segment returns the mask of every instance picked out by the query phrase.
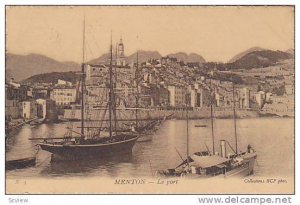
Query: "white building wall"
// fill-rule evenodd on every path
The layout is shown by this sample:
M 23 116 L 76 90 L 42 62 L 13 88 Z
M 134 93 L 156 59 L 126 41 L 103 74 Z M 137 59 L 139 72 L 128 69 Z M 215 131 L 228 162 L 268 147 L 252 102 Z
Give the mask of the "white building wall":
M 265 93 L 263 91 L 259 91 L 256 95 L 256 101 L 261 108 L 265 99 Z
M 50 98 L 51 99 L 55 101 L 56 105 L 70 105 L 70 104 L 75 102 L 76 100 L 76 95 L 77 91 L 76 88 L 55 88 L 57 89 L 53 89 L 51 93 Z
M 190 91 L 190 106 L 192 107 L 196 107 L 197 95 L 197 94 L 196 90 L 192 89 Z
M 168 87 L 167 90 L 168 88 L 170 95 L 169 93 L 169 98 L 170 106 L 175 106 L 175 86 L 168 86 Z

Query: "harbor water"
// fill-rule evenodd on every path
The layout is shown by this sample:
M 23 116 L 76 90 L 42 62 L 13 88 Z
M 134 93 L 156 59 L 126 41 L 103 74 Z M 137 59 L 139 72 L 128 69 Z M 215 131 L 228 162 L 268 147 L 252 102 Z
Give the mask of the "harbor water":
M 96 176 L 107 177 L 121 177 L 152 176 L 158 170 L 175 167 L 182 162 L 181 157 L 185 158 L 187 154 L 187 132 L 185 120 L 167 120 L 152 137 L 152 141 L 144 142 L 137 142 L 134 147 L 131 155 L 109 157 L 95 156 L 93 160 L 68 161 L 60 162 L 50 162 L 51 157 L 50 153 L 40 150 L 37 156 L 37 166 L 28 168 L 6 171 L 6 177 L 82 177 Z M 248 119 L 237 119 L 238 150 L 245 151 L 249 143 L 257 152 L 258 156 L 254 175 L 266 177 L 271 176 L 294 176 L 294 118 L 250 118 Z M 51 137 L 62 137 L 67 130 L 67 123 L 59 124 L 43 124 L 35 126 L 25 125 L 12 136 L 8 139 L 6 147 L 6 159 L 14 159 L 22 157 L 32 156 L 37 152 L 36 141 L 27 140 L 30 138 Z M 212 150 L 212 140 L 210 119 L 204 120 L 190 120 L 189 125 L 189 150 L 190 154 L 194 152 L 208 149 Z M 234 125 L 232 119 L 214 119 L 215 148 L 219 152 L 219 140 L 224 139 L 228 141 L 233 148 L 235 148 Z M 227 152 L 233 152 L 228 146 Z

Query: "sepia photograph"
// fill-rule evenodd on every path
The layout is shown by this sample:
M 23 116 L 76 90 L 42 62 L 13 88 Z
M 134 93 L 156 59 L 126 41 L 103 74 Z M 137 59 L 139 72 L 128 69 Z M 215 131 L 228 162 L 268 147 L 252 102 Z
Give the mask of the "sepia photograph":
M 295 194 L 295 5 L 262 6 L 129 6 L 79 5 L 75 6 L 5 5 L 5 194 Z

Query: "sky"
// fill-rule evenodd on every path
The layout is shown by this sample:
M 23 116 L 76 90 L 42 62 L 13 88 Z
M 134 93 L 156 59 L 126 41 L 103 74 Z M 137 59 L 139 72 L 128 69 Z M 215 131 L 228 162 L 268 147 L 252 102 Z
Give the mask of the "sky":
M 252 47 L 259 47 L 274 50 L 286 50 L 294 47 L 294 7 L 262 7 L 240 7 L 186 6 L 169 7 L 163 6 L 152 7 L 146 6 L 135 7 L 125 6 L 103 6 L 67 7 L 27 6 L 6 7 L 6 52 L 23 55 L 33 53 L 45 55 L 60 61 L 73 61 L 79 63 L 83 61 L 83 24 L 85 18 L 85 61 L 96 58 L 109 51 L 111 30 L 114 45 L 122 37 L 125 48 L 125 55 L 129 55 L 139 50 L 157 51 L 164 55 L 177 52 L 196 53 L 202 56 L 208 61 L 226 62 L 239 53 Z

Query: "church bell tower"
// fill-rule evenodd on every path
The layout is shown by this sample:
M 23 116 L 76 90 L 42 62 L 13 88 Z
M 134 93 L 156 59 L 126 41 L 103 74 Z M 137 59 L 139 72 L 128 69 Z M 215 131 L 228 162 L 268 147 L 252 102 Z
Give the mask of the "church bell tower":
M 126 65 L 124 51 L 124 45 L 121 37 L 120 40 L 117 46 L 117 65 L 120 66 L 124 66 Z

